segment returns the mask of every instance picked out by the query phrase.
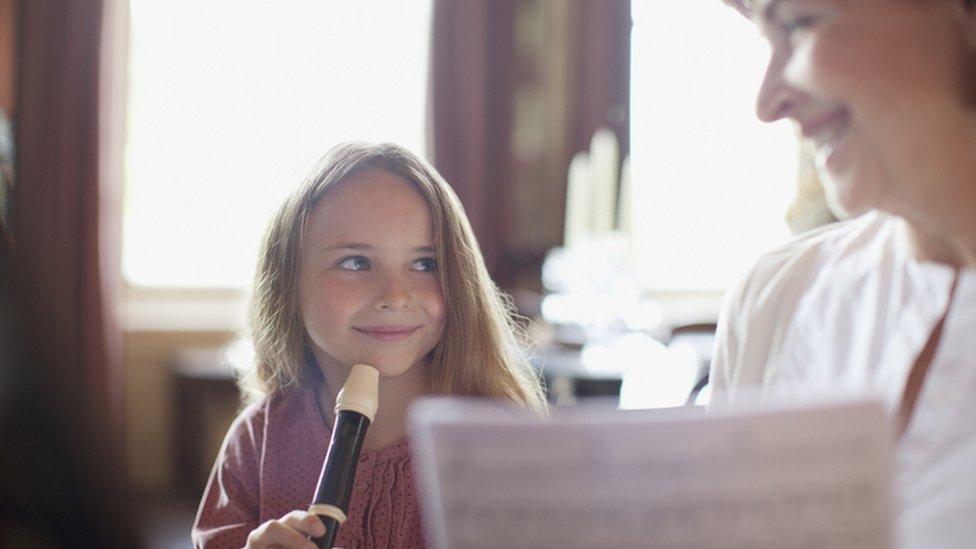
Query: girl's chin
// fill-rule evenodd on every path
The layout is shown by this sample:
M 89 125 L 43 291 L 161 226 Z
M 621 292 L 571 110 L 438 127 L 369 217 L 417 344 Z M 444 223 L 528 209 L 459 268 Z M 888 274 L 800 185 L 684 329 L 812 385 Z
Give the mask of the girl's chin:
M 370 365 L 378 370 L 381 379 L 395 378 L 403 375 L 411 370 L 419 361 L 415 361 L 405 360 L 401 357 L 392 358 L 388 357 L 377 357 L 364 357 L 364 359 L 356 362 Z

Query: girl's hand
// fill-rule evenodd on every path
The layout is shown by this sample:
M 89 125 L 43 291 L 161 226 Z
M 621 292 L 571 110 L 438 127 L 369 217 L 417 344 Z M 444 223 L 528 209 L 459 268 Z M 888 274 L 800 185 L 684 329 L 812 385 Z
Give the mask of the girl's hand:
M 315 514 L 306 511 L 294 510 L 278 520 L 270 520 L 264 523 L 250 533 L 247 539 L 246 549 L 263 549 L 272 547 L 287 549 L 317 549 L 316 545 L 308 539 L 308 536 L 318 537 L 325 534 L 325 526 Z

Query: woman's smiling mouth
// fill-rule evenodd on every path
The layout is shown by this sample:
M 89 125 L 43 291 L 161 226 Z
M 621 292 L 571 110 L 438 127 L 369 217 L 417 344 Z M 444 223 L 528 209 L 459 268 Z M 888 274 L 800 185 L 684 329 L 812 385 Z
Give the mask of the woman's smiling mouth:
M 801 120 L 800 124 L 803 135 L 808 141 L 812 142 L 816 150 L 815 155 L 815 163 L 821 168 L 827 168 L 837 163 L 838 159 L 836 158 L 843 147 L 850 125 L 851 119 L 849 111 L 842 107 L 813 119 Z

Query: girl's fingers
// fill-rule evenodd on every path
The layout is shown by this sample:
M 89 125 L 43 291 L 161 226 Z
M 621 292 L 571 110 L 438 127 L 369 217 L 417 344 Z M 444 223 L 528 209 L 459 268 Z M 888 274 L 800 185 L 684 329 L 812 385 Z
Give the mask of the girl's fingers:
M 307 539 L 308 534 L 319 535 L 324 534 L 324 526 L 316 515 L 303 511 L 293 511 L 281 519 L 268 521 L 251 532 L 247 541 L 247 548 L 260 549 L 279 547 L 287 549 L 316 549 L 314 544 Z
M 307 535 L 317 537 L 325 534 L 325 527 L 321 520 L 314 514 L 307 511 L 296 510 L 289 513 L 282 518 L 281 522 Z

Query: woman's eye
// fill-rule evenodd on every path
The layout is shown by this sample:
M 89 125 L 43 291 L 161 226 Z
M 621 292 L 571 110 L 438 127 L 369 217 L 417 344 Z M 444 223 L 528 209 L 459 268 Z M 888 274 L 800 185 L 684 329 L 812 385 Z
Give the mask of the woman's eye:
M 781 24 L 782 28 L 789 34 L 799 31 L 808 30 L 817 24 L 819 17 L 810 13 L 805 15 L 799 15 L 789 18 L 784 19 Z
M 437 263 L 435 259 L 431 258 L 423 258 L 414 262 L 412 269 L 425 272 L 437 272 Z
M 362 256 L 352 256 L 350 257 L 344 258 L 337 263 L 338 266 L 343 269 L 353 271 L 364 271 L 370 269 L 370 264 L 369 260 Z

